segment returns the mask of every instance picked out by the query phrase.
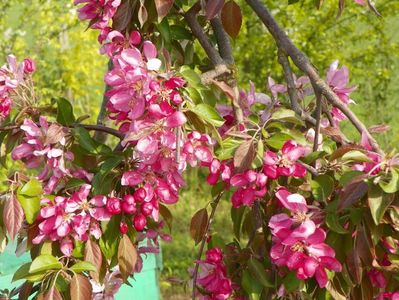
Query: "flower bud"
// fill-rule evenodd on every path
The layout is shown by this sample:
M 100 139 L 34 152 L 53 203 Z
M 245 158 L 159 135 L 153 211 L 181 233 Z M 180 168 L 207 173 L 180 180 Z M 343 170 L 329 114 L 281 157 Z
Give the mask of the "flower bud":
M 121 212 L 121 204 L 120 199 L 113 197 L 112 197 L 108 199 L 106 206 L 107 211 L 112 214 L 114 215 L 122 213 Z
M 120 222 L 119 227 L 119 229 L 122 234 L 126 234 L 128 231 L 128 225 L 124 222 Z
M 141 212 L 144 216 L 148 216 L 152 214 L 153 208 L 153 207 L 152 203 L 148 202 L 145 202 L 141 207 Z
M 146 190 L 143 188 L 141 187 L 135 191 L 133 196 L 136 201 L 137 202 L 142 203 L 145 199 L 147 195 Z
M 35 72 L 36 68 L 35 62 L 32 60 L 28 58 L 25 58 L 23 62 L 23 69 L 24 73 L 29 74 Z
M 140 213 L 133 218 L 133 224 L 136 230 L 139 231 L 143 231 L 147 223 L 146 217 Z
M 127 213 L 128 214 L 132 214 L 136 213 L 137 209 L 136 208 L 136 203 L 134 198 L 133 195 L 125 195 L 123 198 L 122 204 L 122 208 L 123 212 Z

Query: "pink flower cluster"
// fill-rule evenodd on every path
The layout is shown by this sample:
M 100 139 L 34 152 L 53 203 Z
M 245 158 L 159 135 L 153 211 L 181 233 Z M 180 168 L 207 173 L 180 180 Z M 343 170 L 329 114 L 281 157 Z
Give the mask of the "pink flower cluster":
M 270 254 L 272 262 L 281 267 L 285 266 L 291 271 L 295 271 L 298 278 L 304 280 L 310 278 L 315 277 L 320 287 L 325 287 L 328 281 L 326 269 L 336 272 L 340 272 L 342 268 L 341 264 L 335 258 L 335 253 L 333 249 L 325 243 L 326 236 L 326 232 L 310 219 L 309 209 L 303 196 L 299 194 L 292 194 L 284 188 L 280 188 L 275 194 L 280 204 L 290 212 L 290 214 L 283 213 L 272 216 L 270 220 L 269 224 L 273 237 L 273 244 Z
M 205 300 L 222 300 L 229 299 L 233 292 L 231 280 L 227 277 L 226 268 L 223 261 L 223 254 L 221 249 L 217 247 L 207 250 L 205 260 L 199 261 L 199 271 L 196 283 L 201 293 L 200 298 L 198 299 Z
M 75 0 L 74 3 L 75 5 L 85 3 L 85 5 L 78 9 L 78 15 L 81 20 L 90 20 L 90 27 L 94 29 L 102 29 L 106 27 L 109 23 L 112 18 L 115 14 L 117 9 L 121 3 L 121 0 Z
M 10 54 L 7 58 L 7 64 L 6 64 L 0 68 L 0 121 L 7 117 L 10 113 L 12 104 L 12 97 L 15 96 L 15 90 L 19 88 L 21 85 L 26 86 L 25 82 L 26 78 L 30 76 L 34 72 L 36 68 L 35 63 L 30 59 L 26 59 L 21 63 L 18 64 L 15 56 Z
M 39 174 L 38 179 L 46 183 L 44 187 L 44 192 L 50 194 L 54 191 L 61 179 L 74 175 L 83 179 L 90 178 L 91 176 L 81 171 L 73 172 L 66 167 L 66 161 L 73 161 L 73 154 L 65 149 L 67 130 L 61 126 L 55 123 L 51 124 L 47 122 L 46 118 L 41 116 L 38 125 L 29 119 L 25 119 L 23 124 L 20 128 L 24 131 L 25 135 L 21 144 L 14 148 L 11 155 L 13 160 L 22 160 L 29 169 L 38 168 L 44 164 L 43 171 Z
M 347 105 L 355 102 L 350 98 L 350 94 L 357 88 L 355 87 L 348 87 L 349 81 L 349 69 L 345 66 L 338 68 L 339 62 L 335 60 L 330 66 L 328 71 L 326 80 L 330 87 L 344 104 Z M 338 125 L 342 121 L 346 119 L 346 117 L 338 108 L 334 107 L 330 110 L 334 120 Z
M 89 195 L 91 188 L 87 183 L 81 186 L 80 190 L 74 193 L 69 197 L 65 197 L 57 196 L 53 201 L 47 198 L 41 199 L 41 207 L 39 215 L 37 219 L 39 223 L 39 234 L 33 240 L 33 244 L 39 244 L 48 239 L 54 241 L 61 241 L 61 251 L 67 256 L 71 256 L 73 249 L 73 240 L 86 241 L 91 235 L 98 239 L 101 237 L 102 233 L 99 221 L 105 221 L 110 219 L 114 212 L 109 206 L 110 198 L 101 195 L 97 195 L 89 199 Z

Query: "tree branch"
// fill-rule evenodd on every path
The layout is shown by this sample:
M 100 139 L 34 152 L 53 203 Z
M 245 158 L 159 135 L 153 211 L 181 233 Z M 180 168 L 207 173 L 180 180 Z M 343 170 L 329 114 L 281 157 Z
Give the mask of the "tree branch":
M 229 37 L 225 30 L 224 29 L 221 21 L 219 16 L 217 16 L 210 20 L 210 22 L 212 27 L 217 41 L 218 47 L 219 52 L 223 60 L 228 64 L 234 64 L 234 59 L 230 42 Z
M 201 243 L 199 252 L 197 258 L 193 275 L 192 300 L 195 300 L 196 296 L 196 283 L 198 275 L 199 267 L 199 261 L 201 260 L 205 247 L 206 242 L 209 235 L 210 227 L 213 221 L 216 211 L 218 205 L 222 196 L 223 196 L 224 192 L 224 190 L 222 190 L 215 198 L 212 203 L 212 209 L 206 229 Z
M 196 2 L 187 12 L 183 13 L 183 15 L 194 36 L 196 37 L 209 58 L 214 66 L 221 64 L 223 64 L 223 60 L 216 49 L 210 42 L 207 36 L 200 25 L 197 20 L 197 15 L 201 8 L 200 2 Z
M 318 87 L 322 95 L 324 95 L 328 102 L 342 111 L 352 123 L 357 130 L 361 133 L 365 133 L 374 150 L 383 155 L 383 152 L 376 141 L 372 136 L 365 125 L 357 117 L 339 98 L 331 89 L 325 81 L 320 78 L 317 71 L 305 54 L 300 51 L 293 43 L 277 23 L 267 8 L 258 0 L 245 0 L 258 16 L 270 32 L 276 42 L 278 47 L 282 49 L 286 54 L 290 56 L 297 67 L 309 77 L 313 85 Z
M 213 83 L 211 82 L 216 79 L 218 77 L 223 75 L 227 75 L 232 73 L 231 69 L 225 64 L 222 64 L 215 66 L 215 68 L 209 71 L 205 72 L 201 75 L 201 80 L 204 85 L 208 85 Z
M 322 105 L 322 96 L 317 86 L 313 86 L 316 98 L 316 109 L 315 113 L 316 115 L 315 134 L 314 138 L 313 151 L 317 151 L 319 148 L 319 143 L 320 127 L 321 123 Z
M 315 126 L 317 121 L 311 116 L 305 112 L 299 104 L 299 100 L 296 88 L 292 71 L 286 54 L 279 47 L 278 52 L 278 60 L 283 68 L 284 73 L 287 84 L 288 95 L 289 95 L 291 107 L 301 118 Z

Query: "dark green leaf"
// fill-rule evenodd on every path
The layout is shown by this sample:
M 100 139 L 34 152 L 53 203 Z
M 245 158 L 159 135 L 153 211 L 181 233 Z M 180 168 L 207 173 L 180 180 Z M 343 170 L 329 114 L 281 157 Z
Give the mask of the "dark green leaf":
M 327 175 L 321 175 L 314 178 L 311 182 L 311 187 L 314 198 L 319 201 L 325 201 L 329 198 L 332 193 L 334 189 L 334 179 Z
M 191 108 L 191 111 L 198 115 L 201 118 L 211 124 L 217 127 L 219 127 L 223 125 L 225 121 L 219 114 L 216 109 L 209 105 L 204 103 L 201 103 Z
M 371 214 L 375 224 L 378 225 L 381 223 L 382 218 L 384 215 L 386 210 L 389 206 L 392 203 L 393 199 L 392 195 L 388 194 L 385 194 L 381 188 L 370 183 L 369 187 L 368 198 L 368 202 L 370 209 Z
M 67 126 L 73 124 L 75 121 L 74 113 L 73 112 L 73 108 L 70 102 L 63 98 L 61 98 L 57 100 L 57 119 L 56 117 L 57 122 L 63 125 Z
M 328 213 L 325 220 L 326 221 L 326 225 L 333 231 L 340 234 L 344 234 L 348 233 L 342 226 L 339 221 L 339 217 L 337 214 L 333 213 Z
M 269 275 L 266 271 L 266 269 L 261 262 L 256 259 L 252 257 L 248 260 L 248 267 L 251 274 L 253 278 L 263 285 L 265 287 L 274 287 L 272 280 Z

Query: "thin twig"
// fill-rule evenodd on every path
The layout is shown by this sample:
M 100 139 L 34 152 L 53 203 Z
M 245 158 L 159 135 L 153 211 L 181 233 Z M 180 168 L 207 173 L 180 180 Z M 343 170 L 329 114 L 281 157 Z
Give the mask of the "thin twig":
M 199 267 L 199 261 L 201 260 L 205 247 L 206 242 L 209 235 L 210 227 L 214 219 L 215 213 L 220 200 L 224 193 L 223 189 L 215 198 L 212 202 L 211 207 L 212 205 L 212 209 L 207 226 L 204 235 L 202 238 L 202 240 L 197 258 L 193 275 L 192 300 L 195 300 L 196 296 L 196 283 L 198 275 Z
M 314 86 L 314 90 L 316 97 L 316 109 L 315 113 L 316 115 L 315 134 L 314 138 L 313 151 L 317 151 L 319 147 L 319 143 L 320 127 L 321 122 L 322 104 L 322 97 L 320 91 L 319 91 L 317 86 Z
M 279 48 L 278 53 L 278 60 L 282 67 L 284 72 L 285 78 L 287 82 L 287 88 L 288 94 L 290 99 L 291 107 L 294 111 L 296 113 L 303 119 L 313 125 L 316 125 L 316 120 L 311 116 L 305 112 L 302 108 L 299 103 L 299 99 L 297 91 L 295 84 L 293 75 L 287 56 L 283 51 L 283 50 Z
M 315 177 L 319 176 L 320 175 L 317 169 L 299 160 L 298 162 L 304 167 Z
M 316 85 L 329 103 L 341 110 L 358 131 L 362 134 L 364 133 L 367 137 L 374 150 L 384 156 L 384 153 L 374 138 L 370 133 L 367 128 L 358 118 L 339 98 L 332 90 L 326 82 L 320 78 L 319 74 L 306 55 L 297 48 L 282 29 L 277 23 L 272 15 L 266 7 L 258 0 L 245 0 L 258 16 L 270 32 L 276 42 L 277 46 L 281 49 L 288 55 L 289 55 L 297 67 L 309 77 L 313 85 Z
M 209 58 L 214 66 L 221 64 L 223 64 L 223 60 L 216 49 L 211 43 L 209 39 L 206 34 L 197 20 L 197 15 L 201 8 L 200 2 L 196 2 L 187 12 L 183 13 L 183 15 L 194 36 L 196 37 Z

